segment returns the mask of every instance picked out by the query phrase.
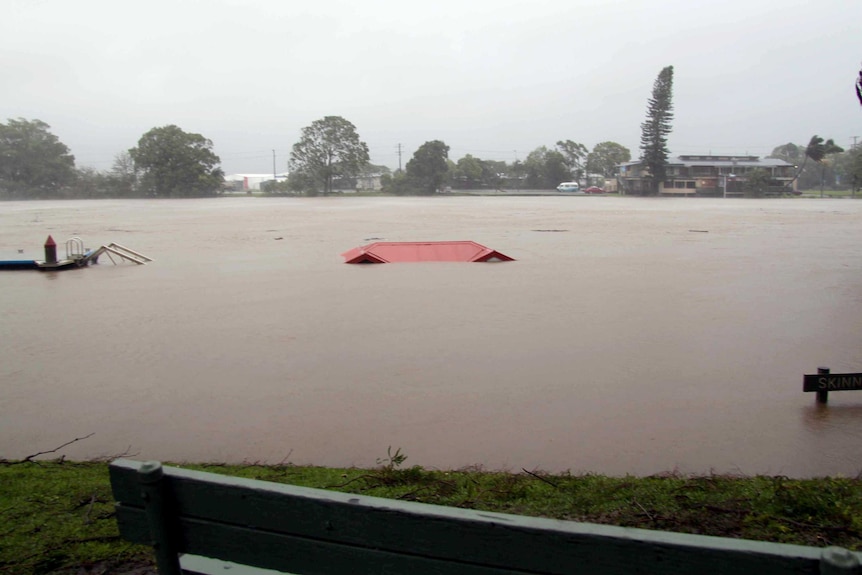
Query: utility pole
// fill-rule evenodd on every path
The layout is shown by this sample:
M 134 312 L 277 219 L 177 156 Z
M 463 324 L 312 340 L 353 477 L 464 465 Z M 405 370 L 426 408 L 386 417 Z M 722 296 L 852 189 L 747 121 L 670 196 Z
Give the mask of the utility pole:
M 273 155 L 273 180 L 276 180 L 277 176 L 276 175 L 276 156 L 274 148 L 272 151 Z
M 399 165 L 398 172 L 400 173 L 402 170 L 402 147 L 400 142 L 397 146 L 398 153 Z
M 852 137 L 853 143 L 852 149 L 854 149 L 855 151 L 857 144 L 857 139 L 860 137 L 858 136 L 854 136 Z

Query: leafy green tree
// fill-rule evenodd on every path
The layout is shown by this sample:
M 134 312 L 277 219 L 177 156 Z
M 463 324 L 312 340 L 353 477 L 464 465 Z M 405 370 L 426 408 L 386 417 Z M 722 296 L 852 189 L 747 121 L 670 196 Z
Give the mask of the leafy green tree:
M 525 180 L 527 173 L 527 168 L 524 162 L 516 159 L 506 171 L 506 185 L 520 190 L 525 184 L 526 186 Z
M 454 186 L 464 189 L 474 189 L 481 185 L 483 173 L 482 161 L 468 154 L 458 160 L 452 171 L 452 181 Z
M 862 146 L 858 146 L 834 156 L 830 166 L 832 174 L 828 176 L 832 178 L 833 185 L 839 189 L 845 188 L 850 189 L 855 197 L 855 193 L 862 187 Z
M 525 176 L 525 184 L 526 188 L 543 189 L 552 189 L 562 182 L 570 180 L 572 176 L 563 154 L 556 150 L 550 150 L 544 145 L 530 152 L 524 162 Z
M 441 188 L 448 174 L 448 158 L 449 146 L 439 140 L 425 142 L 419 147 L 406 165 L 406 173 L 411 187 L 421 194 L 432 194 Z
M 41 120 L 18 119 L 9 119 L 6 124 L 0 124 L 0 197 L 12 198 L 35 197 L 59 197 L 65 188 L 75 182 L 76 176 L 74 156 L 69 153 L 69 149 L 53 134 L 49 131 L 50 126 Z
M 303 194 L 310 195 L 316 195 L 317 183 L 311 174 L 303 170 L 294 170 L 289 172 L 286 183 L 286 190 L 293 195 L 299 195 Z
M 76 178 L 73 184 L 69 188 L 69 196 L 77 198 L 100 199 L 115 197 L 117 196 L 114 184 L 109 175 L 102 173 L 91 167 L 83 167 L 76 170 Z
M 490 188 L 497 188 L 501 185 L 503 176 L 508 170 L 508 168 L 505 161 L 481 160 L 482 174 L 481 178 L 483 186 Z
M 384 193 L 398 195 L 405 195 L 415 193 L 410 186 L 410 182 L 407 175 L 404 171 L 398 170 L 392 175 L 386 174 L 381 177 L 382 192 Z
M 562 182 L 567 180 L 573 175 L 570 166 L 565 157 L 562 153 L 555 150 L 550 150 L 545 156 L 544 175 L 545 187 L 550 188 L 554 188 Z M 576 168 L 576 171 L 582 172 L 582 168 Z
M 766 169 L 758 168 L 753 170 L 746 175 L 746 180 L 743 187 L 745 196 L 753 198 L 761 198 L 765 196 L 769 190 L 772 180 L 771 175 Z
M 393 173 L 392 175 L 391 170 L 389 173 L 385 173 L 380 175 L 381 190 L 385 193 L 391 192 L 386 188 L 391 188 L 393 177 Z
M 821 137 L 813 135 L 807 146 L 798 145 L 790 143 L 774 148 L 769 157 L 781 159 L 796 166 L 796 172 L 792 181 L 786 185 L 791 186 L 793 181 L 798 181 L 799 189 L 809 189 L 817 187 L 828 173 L 832 177 L 830 166 L 827 160 L 828 155 L 839 153 L 844 150 L 834 144 L 833 140 L 824 141 Z M 815 161 L 816 166 L 809 165 L 808 160 Z
M 134 163 L 134 170 L 141 175 L 139 191 L 145 196 L 166 197 L 197 197 L 214 196 L 220 191 L 223 181 L 223 172 L 218 166 L 221 160 L 212 150 L 212 142 L 199 134 L 185 132 L 174 124 L 148 130 L 138 141 L 138 146 L 129 150 L 129 154 Z
M 541 146 L 528 154 L 523 163 L 524 177 L 524 183 L 527 188 L 542 188 L 546 187 L 544 169 L 545 171 L 545 156 L 549 151 L 546 146 Z
M 672 130 L 671 121 L 673 117 L 672 93 L 673 81 L 673 66 L 668 66 L 662 69 L 654 83 L 652 95 L 648 101 L 647 118 L 641 126 L 642 130 L 641 143 L 641 159 L 647 167 L 651 176 L 650 186 L 652 195 L 658 194 L 660 184 L 665 180 L 669 153 L 667 146 L 667 139 Z
M 809 158 L 815 162 L 820 163 L 830 154 L 843 152 L 843 148 L 836 145 L 832 139 L 825 140 L 815 134 L 811 139 L 805 151 L 806 158 Z
M 832 154 L 840 153 L 844 151 L 841 147 L 836 145 L 832 139 L 825 140 L 815 134 L 811 139 L 805 151 L 806 160 L 809 158 L 821 166 L 820 181 L 820 189 L 822 198 L 826 168 L 828 164 L 828 156 Z
M 588 173 L 597 174 L 601 174 L 606 177 L 613 177 L 617 172 L 617 166 L 631 160 L 631 151 L 626 147 L 613 141 L 606 141 L 595 145 L 592 151 L 588 154 L 586 162 L 586 169 Z
M 788 143 L 775 147 L 772 152 L 768 157 L 773 158 L 780 159 L 795 165 L 799 163 L 804 153 L 800 146 L 793 143 Z
M 444 180 L 444 184 L 453 185 L 457 179 L 456 176 L 457 164 L 451 159 L 447 158 L 446 162 L 447 164 L 447 172 L 446 176 Z
M 855 196 L 856 192 L 862 190 L 862 146 L 850 150 L 848 160 L 846 164 L 846 176 L 850 184 L 853 195 Z
M 311 196 L 321 189 L 325 193 L 331 193 L 333 188 L 333 180 L 341 178 L 350 179 L 358 176 L 369 161 L 369 150 L 367 144 L 361 141 L 354 125 L 340 116 L 327 116 L 302 129 L 300 141 L 293 145 L 289 163 L 290 172 L 301 172 L 304 176 L 304 185 L 311 186 L 305 189 Z
M 449 161 L 449 182 L 453 187 L 463 189 L 498 188 L 501 184 L 504 174 L 509 170 L 505 161 L 483 160 L 467 154 L 456 162 Z
M 772 153 L 768 157 L 783 160 L 793 165 L 796 170 L 793 179 L 785 183 L 788 192 L 793 186 L 793 182 L 797 182 L 798 189 L 810 189 L 815 187 L 819 184 L 821 173 L 813 166 L 808 164 L 809 157 L 806 153 L 806 146 L 791 143 L 787 143 L 773 149 Z M 818 137 L 815 135 L 809 145 L 814 146 Z
M 110 174 L 110 180 L 115 190 L 116 197 L 132 197 L 136 194 L 137 184 L 137 171 L 135 167 L 134 161 L 128 151 L 118 153 L 115 157 Z
M 566 180 L 573 179 L 579 183 L 585 174 L 584 163 L 588 155 L 588 149 L 582 144 L 574 142 L 570 140 L 556 142 L 556 149 L 562 155 L 564 164 L 569 173 L 569 177 L 565 178 Z

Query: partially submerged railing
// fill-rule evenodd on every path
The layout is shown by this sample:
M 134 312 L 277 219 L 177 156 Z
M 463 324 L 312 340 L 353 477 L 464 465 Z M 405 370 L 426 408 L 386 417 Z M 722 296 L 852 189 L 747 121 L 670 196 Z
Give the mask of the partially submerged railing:
M 98 259 L 101 255 L 106 254 L 116 266 L 117 261 L 114 261 L 113 256 L 116 256 L 124 260 L 132 262 L 136 264 L 142 265 L 154 260 L 140 253 L 119 244 L 113 242 L 107 245 L 104 245 L 90 253 L 86 255 L 87 262 L 98 263 Z
M 66 259 L 82 259 L 85 255 L 85 249 L 83 240 L 79 237 L 71 237 L 65 241 Z

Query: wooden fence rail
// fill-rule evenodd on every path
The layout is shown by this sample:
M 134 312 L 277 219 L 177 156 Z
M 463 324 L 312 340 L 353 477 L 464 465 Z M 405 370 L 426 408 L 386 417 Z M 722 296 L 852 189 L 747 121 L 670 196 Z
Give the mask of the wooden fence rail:
M 140 462 L 119 459 L 110 465 L 111 483 L 117 506 L 117 518 L 122 536 L 130 541 L 153 545 L 161 575 L 178 575 L 183 572 L 247 573 L 240 567 L 227 572 L 219 561 L 211 569 L 196 555 L 253 567 L 307 575 L 362 574 L 463 574 L 467 575 L 540 574 L 698 574 L 862 574 L 862 555 L 838 547 L 821 548 L 665 532 L 503 514 L 384 499 L 164 467 L 158 462 Z

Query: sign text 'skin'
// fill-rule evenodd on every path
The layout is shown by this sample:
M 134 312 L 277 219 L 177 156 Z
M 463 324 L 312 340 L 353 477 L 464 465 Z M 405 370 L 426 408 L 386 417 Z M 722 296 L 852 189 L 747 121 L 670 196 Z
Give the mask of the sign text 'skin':
M 862 373 L 853 373 L 849 374 L 826 374 L 804 375 L 803 390 L 805 392 L 855 390 L 862 390 Z

